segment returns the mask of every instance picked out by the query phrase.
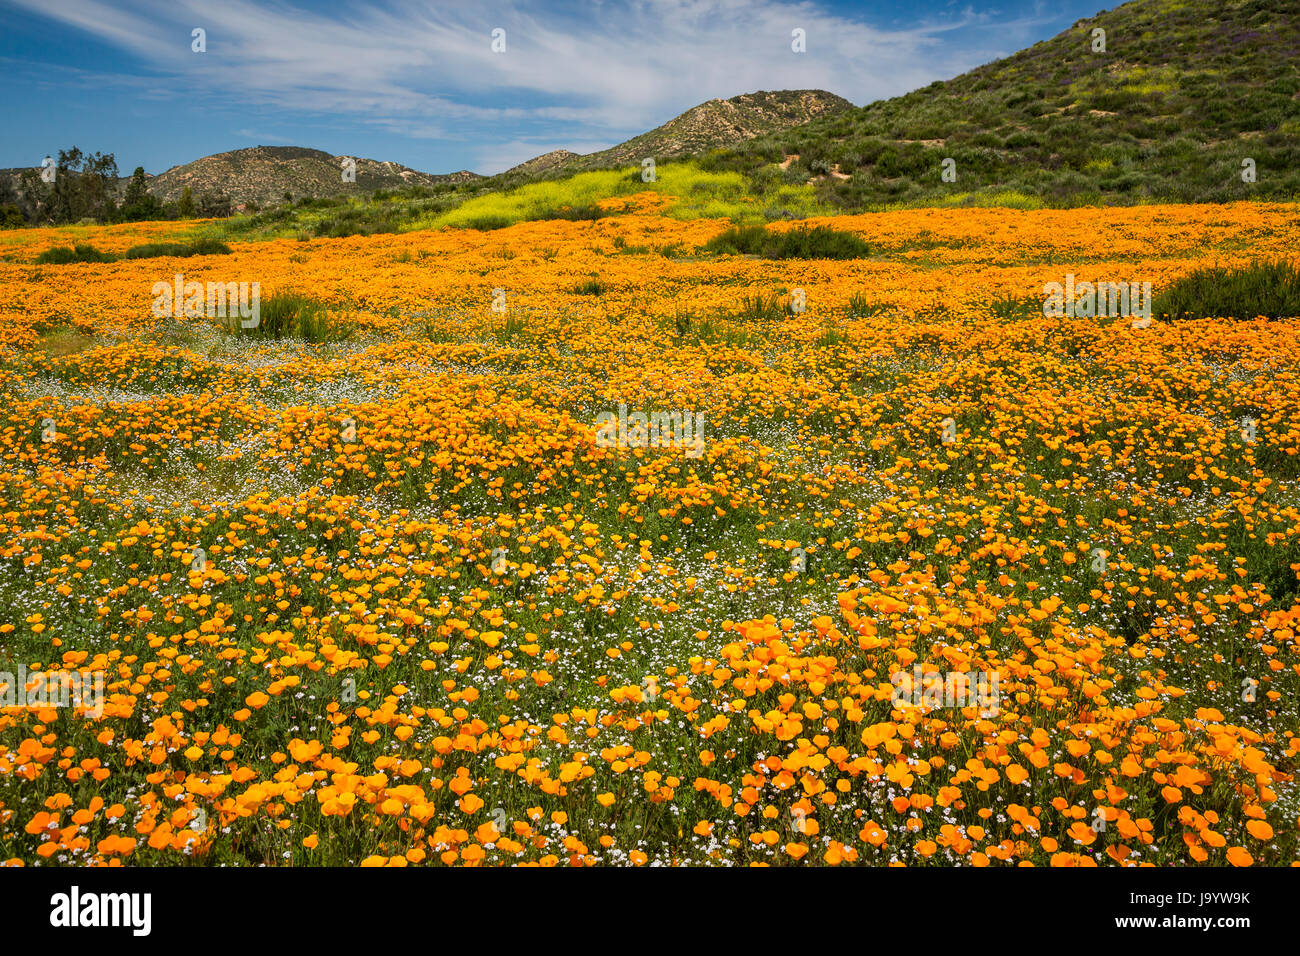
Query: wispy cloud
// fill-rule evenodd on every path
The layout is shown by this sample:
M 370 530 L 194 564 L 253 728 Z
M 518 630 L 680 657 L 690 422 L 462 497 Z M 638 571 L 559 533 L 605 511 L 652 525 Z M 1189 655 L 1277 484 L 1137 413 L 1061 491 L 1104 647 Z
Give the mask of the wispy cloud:
M 967 9 L 904 29 L 880 29 L 808 0 L 627 0 L 563 8 L 520 0 L 491 6 L 403 1 L 338 5 L 326 11 L 234 0 L 125 0 L 14 0 L 18 5 L 135 54 L 149 71 L 193 97 L 229 97 L 251 108 L 350 118 L 394 133 L 421 138 L 462 136 L 472 128 L 476 142 L 494 144 L 484 153 L 505 162 L 533 140 L 607 144 L 653 126 L 703 100 L 761 89 L 824 88 L 860 104 L 925 85 L 937 78 L 935 56 L 946 33 L 964 26 L 988 27 L 988 17 Z M 975 52 L 966 61 L 949 55 L 941 61 L 944 76 L 980 63 Z M 791 52 L 791 31 L 805 30 L 807 53 Z M 206 30 L 206 53 L 191 51 L 191 31 Z M 492 29 L 505 29 L 505 53 L 491 51 Z

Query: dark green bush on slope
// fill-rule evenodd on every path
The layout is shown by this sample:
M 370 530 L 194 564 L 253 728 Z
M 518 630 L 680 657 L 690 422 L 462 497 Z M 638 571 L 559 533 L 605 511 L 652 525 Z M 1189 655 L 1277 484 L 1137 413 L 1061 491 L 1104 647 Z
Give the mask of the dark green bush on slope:
M 101 252 L 92 245 L 88 244 L 77 244 L 74 248 L 60 247 L 54 247 L 44 251 L 35 260 L 37 264 L 100 263 L 115 261 L 116 257 L 110 254 Z
M 99 251 L 91 244 L 77 244 L 74 248 L 54 247 L 43 252 L 35 259 L 38 264 L 104 263 L 125 260 L 166 257 L 189 257 L 201 255 L 222 255 L 231 253 L 230 247 L 214 239 L 202 238 L 189 243 L 179 242 L 161 242 L 136 245 L 119 255 Z
M 756 225 L 735 227 L 725 231 L 704 245 L 705 251 L 712 253 L 757 255 L 769 259 L 843 259 L 862 258 L 871 254 L 870 246 L 854 234 L 825 227 L 801 228 L 778 232 Z
M 216 240 L 204 238 L 189 243 L 179 242 L 162 242 L 141 244 L 129 248 L 120 258 L 127 259 L 166 257 L 190 257 L 200 255 L 222 255 L 231 253 L 230 247 Z
M 1283 260 L 1259 262 L 1243 267 L 1210 267 L 1199 269 L 1175 282 L 1156 296 L 1152 305 L 1153 314 L 1179 318 L 1226 317 L 1249 319 L 1262 316 L 1271 319 L 1300 317 L 1300 269 Z

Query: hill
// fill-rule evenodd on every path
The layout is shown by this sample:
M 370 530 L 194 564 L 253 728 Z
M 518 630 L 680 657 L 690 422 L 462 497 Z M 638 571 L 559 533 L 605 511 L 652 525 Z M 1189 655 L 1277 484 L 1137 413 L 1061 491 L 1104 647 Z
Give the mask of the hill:
M 905 95 L 760 136 L 705 159 L 706 169 L 746 171 L 755 183 L 814 181 L 824 199 L 852 209 L 895 202 L 943 202 L 995 195 L 1054 205 L 1154 200 L 1216 202 L 1250 198 L 1288 198 L 1300 195 L 1300 0 L 1137 0 L 1079 22 L 1051 39 L 961 75 Z M 956 182 L 942 181 L 942 163 L 949 157 L 955 161 Z M 1242 182 L 1245 159 L 1253 160 L 1257 182 Z
M 507 170 L 499 175 L 504 178 L 530 177 L 536 177 L 561 170 L 582 159 L 581 155 L 565 149 L 558 149 L 533 158 Z
M 476 174 L 466 171 L 443 175 L 423 173 L 395 163 L 355 157 L 356 183 L 343 182 L 342 170 L 345 157 L 310 148 L 258 146 L 215 154 L 168 170 L 149 179 L 149 191 L 164 202 L 177 200 L 187 185 L 196 196 L 206 193 L 227 194 L 235 203 L 248 202 L 264 205 L 282 201 L 286 192 L 295 197 L 325 198 L 385 189 L 464 182 L 478 178 Z
M 736 96 L 729 99 L 714 99 L 698 105 L 658 127 L 608 149 L 588 154 L 577 154 L 564 150 L 557 150 L 532 159 L 501 174 L 505 181 L 634 164 L 649 156 L 657 160 L 697 155 L 716 149 L 732 147 L 758 136 L 782 132 L 819 118 L 841 115 L 854 110 L 854 105 L 844 98 L 823 90 L 793 90 L 789 91 L 760 91 Z

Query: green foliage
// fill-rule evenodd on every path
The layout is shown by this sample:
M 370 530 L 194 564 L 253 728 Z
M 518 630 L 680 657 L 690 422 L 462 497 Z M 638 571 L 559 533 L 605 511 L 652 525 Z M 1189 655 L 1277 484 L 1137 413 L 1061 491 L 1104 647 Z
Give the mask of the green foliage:
M 823 226 L 777 231 L 754 225 L 730 228 L 707 242 L 704 247 L 705 251 L 717 254 L 749 254 L 771 259 L 848 259 L 865 257 L 871 254 L 870 246 L 854 234 Z
M 526 328 L 526 324 L 523 318 L 511 312 L 506 314 L 502 327 L 496 334 L 497 340 L 503 344 L 507 344 L 523 335 Z
M 1199 269 L 1178 280 L 1155 296 L 1152 306 L 1152 314 L 1174 318 L 1231 317 L 1245 319 L 1264 317 L 1271 319 L 1300 317 L 1300 269 L 1285 260 L 1255 262 L 1244 267 L 1210 267 Z
M 35 263 L 40 264 L 102 263 L 115 261 L 115 256 L 99 251 L 91 244 L 76 244 L 74 248 L 60 247 L 54 247 L 43 252 L 36 258 Z
M 679 310 L 674 314 L 673 321 L 675 333 L 679 337 L 683 337 L 689 334 L 695 321 L 695 317 L 690 311 Z
M 744 296 L 740 301 L 740 306 L 734 317 L 739 320 L 758 322 L 767 322 L 782 319 L 792 314 L 789 303 L 783 300 L 779 294 L 774 294 L 769 297 L 760 292 L 752 296 Z
M 157 198 L 148 192 L 146 176 L 143 167 L 137 166 L 125 190 L 123 202 L 119 209 L 119 216 L 126 221 L 143 221 L 160 219 L 163 215 L 163 207 Z
M 233 218 L 204 229 L 216 237 L 242 239 L 308 235 L 334 237 L 446 227 L 493 230 L 526 221 L 551 220 L 590 221 L 618 214 L 618 207 L 602 208 L 602 201 L 649 191 L 670 197 L 664 214 L 681 219 L 708 217 L 754 220 L 765 214 L 770 218 L 796 218 L 831 213 L 832 207 L 818 200 L 815 189 L 803 183 L 769 178 L 753 182 L 735 171 L 710 172 L 694 162 L 664 162 L 658 166 L 656 182 L 642 182 L 638 167 L 565 174 L 551 173 L 550 178 L 529 181 L 517 173 L 434 187 L 410 187 L 339 199 L 308 199 Z M 681 250 L 670 247 L 658 250 L 661 255 L 677 255 Z M 654 251 L 649 247 L 620 250 L 632 254 Z
M 344 341 L 354 333 L 355 327 L 346 325 L 327 303 L 293 291 L 281 291 L 260 301 L 258 326 L 251 328 L 238 327 L 241 333 L 257 337 L 277 339 L 294 338 L 313 343 Z
M 755 338 L 744 327 L 706 317 L 699 317 L 688 310 L 678 309 L 672 317 L 672 329 L 677 339 L 682 343 L 695 342 L 701 344 L 716 344 L 731 347 L 742 348 L 750 344 Z M 777 316 L 788 314 L 781 311 L 779 297 L 777 297 Z
M 890 303 L 872 302 L 860 293 L 854 293 L 851 299 L 846 311 L 849 318 L 870 318 L 887 312 L 895 307 Z
M 571 290 L 573 294 L 597 296 L 603 295 L 607 288 L 602 281 L 597 278 L 591 278 L 580 283 Z
M 602 218 L 610 214 L 593 203 L 585 206 L 573 207 L 567 206 L 552 210 L 538 217 L 540 219 L 579 221 L 590 221 Z
M 231 249 L 222 242 L 209 238 L 201 238 L 188 242 L 159 242 L 134 245 L 121 255 L 122 259 L 134 259 L 168 257 L 179 257 L 183 258 L 201 255 L 223 255 L 231 253 Z
M 825 349 L 832 348 L 846 343 L 848 339 L 846 335 L 832 323 L 828 323 L 823 326 L 823 330 L 815 341 L 815 344 L 820 348 Z
M 231 254 L 231 249 L 223 243 L 210 238 L 200 238 L 189 242 L 159 242 L 136 245 L 119 255 L 99 251 L 90 244 L 77 244 L 75 248 L 55 247 L 41 253 L 35 261 L 39 264 L 66 264 L 84 262 L 105 263 L 124 260 L 165 257 L 179 257 L 183 258 L 201 255 Z
M 197 215 L 201 218 L 223 218 L 228 217 L 233 213 L 233 202 L 228 195 L 205 192 L 199 198 L 197 202 Z
M 611 213 L 598 207 L 600 201 L 647 191 L 675 197 L 665 212 L 674 218 L 729 217 L 740 219 L 754 217 L 758 199 L 770 199 L 806 215 L 827 211 L 827 207 L 817 202 L 811 186 L 755 187 L 736 172 L 707 172 L 694 162 L 659 164 L 655 182 L 642 182 L 638 168 L 600 170 L 575 174 L 564 178 L 530 183 L 502 191 L 492 191 L 470 198 L 433 219 L 431 225 L 481 229 L 498 228 L 518 222 L 551 219 L 595 219 Z M 489 185 L 478 184 L 477 189 L 488 189 Z
M 114 221 L 117 217 L 117 208 L 114 199 L 118 175 L 114 154 L 84 153 L 75 146 L 68 150 L 59 150 L 56 164 L 54 182 L 48 183 L 41 178 L 41 170 L 33 168 L 24 171 L 20 178 L 32 221 L 60 224 L 79 222 L 86 219 L 102 222 Z
M 351 207 L 316 222 L 310 232 L 318 237 L 340 238 L 353 235 L 371 235 L 381 233 L 392 233 L 398 231 L 399 225 L 392 209 L 372 209 L 361 207 Z M 337 205 L 337 201 L 299 199 L 298 208 L 330 208 Z
M 990 315 L 1006 321 L 1026 319 L 1037 315 L 1041 316 L 1043 306 L 1042 299 L 1031 296 L 1018 296 L 1007 294 L 991 298 L 985 305 Z
M 761 136 L 701 158 L 703 169 L 739 172 L 757 187 L 777 177 L 800 183 L 837 165 L 850 179 L 826 178 L 816 185 L 818 199 L 849 210 L 943 204 L 1071 207 L 1077 205 L 1161 202 L 1221 202 L 1242 199 L 1294 200 L 1300 193 L 1300 59 L 1300 9 L 1294 0 L 1250 0 L 1225 5 L 1201 0 L 1150 0 L 1126 3 L 1077 23 L 1053 38 L 959 76 L 907 94 Z M 1104 27 L 1110 40 L 1107 52 L 1092 52 L 1091 30 Z M 1248 157 L 1256 161 L 1257 182 L 1243 182 L 1241 161 Z M 942 181 L 942 162 L 955 160 L 957 182 Z M 784 172 L 775 165 L 794 153 L 798 155 Z

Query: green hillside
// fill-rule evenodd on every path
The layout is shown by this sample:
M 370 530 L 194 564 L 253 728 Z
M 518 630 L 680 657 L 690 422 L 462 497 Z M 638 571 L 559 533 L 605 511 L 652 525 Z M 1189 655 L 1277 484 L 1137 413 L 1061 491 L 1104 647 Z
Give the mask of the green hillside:
M 823 199 L 843 208 L 862 208 L 884 204 L 988 201 L 992 197 L 1053 205 L 1152 201 L 1218 202 L 1249 198 L 1293 198 L 1300 194 L 1300 0 L 1137 0 L 1078 23 L 1054 38 L 945 82 L 717 151 L 704 158 L 705 169 L 744 171 L 759 189 L 765 182 L 815 183 Z M 956 182 L 942 181 L 943 160 L 955 161 Z M 1256 183 L 1243 182 L 1244 159 L 1254 160 Z M 1094 51 L 1094 28 L 1105 30 L 1105 52 Z

